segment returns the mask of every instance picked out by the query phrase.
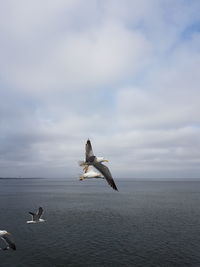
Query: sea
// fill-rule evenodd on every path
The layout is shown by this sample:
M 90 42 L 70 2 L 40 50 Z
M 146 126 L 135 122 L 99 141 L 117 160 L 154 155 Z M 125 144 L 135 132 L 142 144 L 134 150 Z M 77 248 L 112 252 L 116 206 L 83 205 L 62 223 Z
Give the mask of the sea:
M 145 180 L 141 179 L 120 179 L 116 180 L 119 192 L 115 191 L 103 180 L 99 179 L 80 181 L 76 179 L 17 179 L 0 179 L 0 229 L 9 231 L 16 244 L 17 250 L 0 251 L 0 267 L 100 267 L 172 267 L 179 266 L 200 267 L 200 180 L 184 179 L 171 180 L 167 179 L 162 180 L 156 179 Z M 27 224 L 26 221 L 31 219 L 29 213 L 37 210 L 39 206 L 43 207 L 45 223 Z M 0 247 L 4 247 L 4 242 L 0 240 Z

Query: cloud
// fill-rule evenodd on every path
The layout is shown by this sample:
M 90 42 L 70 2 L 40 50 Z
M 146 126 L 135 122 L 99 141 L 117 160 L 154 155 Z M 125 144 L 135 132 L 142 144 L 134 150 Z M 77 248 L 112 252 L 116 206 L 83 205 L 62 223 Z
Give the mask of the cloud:
M 9 176 L 20 175 L 24 176 L 75 177 L 80 170 L 76 162 L 84 156 L 84 146 L 87 138 L 91 138 L 96 153 L 110 159 L 109 165 L 115 177 L 184 177 L 188 176 L 197 177 L 199 172 L 199 96 L 200 35 L 198 30 L 200 5 L 197 1 L 190 1 L 190 5 L 185 0 L 163 2 L 158 0 L 126 1 L 111 0 L 103 1 L 63 1 L 17 1 L 9 0 L 3 2 L 0 10 L 1 56 L 0 69 L 1 73 L 0 112 L 1 137 L 0 142 L 0 156 L 1 176 L 5 175 Z
M 135 127 L 151 128 L 155 127 L 159 128 L 182 127 L 189 125 L 194 125 L 199 123 L 199 109 L 198 98 L 199 94 L 198 85 L 200 82 L 198 67 L 200 59 L 199 49 L 196 47 L 199 42 L 200 34 L 191 40 L 177 47 L 170 58 L 166 59 L 166 63 L 163 66 L 157 67 L 150 72 L 144 86 L 134 88 L 123 88 L 119 90 L 117 97 L 118 112 L 121 126 L 130 128 Z
M 111 85 L 123 80 L 135 74 L 143 68 L 148 63 L 151 48 L 150 44 L 140 32 L 132 32 L 119 24 L 108 21 L 106 21 L 99 27 L 88 31 L 74 32 L 70 34 L 65 33 L 57 37 L 53 44 L 48 44 L 44 47 L 45 51 L 36 50 L 32 51 L 19 51 L 20 58 L 12 58 L 4 72 L 4 76 L 9 78 L 9 81 L 18 88 L 26 91 L 37 92 L 53 90 L 88 90 L 88 89 L 106 85 Z M 9 71 L 9 76 L 7 74 Z

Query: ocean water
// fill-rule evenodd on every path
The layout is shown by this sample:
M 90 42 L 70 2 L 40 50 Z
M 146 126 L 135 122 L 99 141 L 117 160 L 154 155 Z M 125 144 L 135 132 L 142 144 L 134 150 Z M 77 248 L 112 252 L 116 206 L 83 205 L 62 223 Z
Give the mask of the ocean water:
M 103 181 L 91 180 L 81 182 L 77 180 L 45 179 L 9 179 L 0 181 L 0 229 L 5 229 L 12 233 L 17 247 L 17 251 L 0 251 L 0 267 L 47 267 L 60 266 L 94 267 L 98 266 L 113 267 L 140 267 L 162 267 L 185 266 L 200 267 L 200 181 L 158 181 L 115 180 L 120 192 L 116 192 Z M 41 205 L 45 211 L 43 217 L 47 222 L 39 224 L 25 224 L 30 218 L 28 212 L 36 210 Z M 4 247 L 4 243 L 0 241 L 0 245 Z

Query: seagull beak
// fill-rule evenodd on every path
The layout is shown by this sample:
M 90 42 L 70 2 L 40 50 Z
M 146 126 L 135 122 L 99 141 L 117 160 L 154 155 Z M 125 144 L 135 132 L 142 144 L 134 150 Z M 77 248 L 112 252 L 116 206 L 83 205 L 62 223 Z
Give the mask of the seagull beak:
M 106 160 L 102 160 L 105 162 L 109 162 L 109 161 L 105 159 Z

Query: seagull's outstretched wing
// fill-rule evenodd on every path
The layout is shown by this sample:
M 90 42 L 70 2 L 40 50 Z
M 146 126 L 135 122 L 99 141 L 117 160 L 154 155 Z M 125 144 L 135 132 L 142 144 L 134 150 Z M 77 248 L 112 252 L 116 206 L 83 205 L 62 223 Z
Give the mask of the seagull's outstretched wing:
M 109 168 L 101 163 L 100 162 L 96 162 L 96 160 L 93 164 L 93 165 L 96 169 L 102 173 L 102 174 L 106 179 L 108 183 L 113 189 L 118 191 L 118 190 L 114 181 L 110 172 Z
M 86 143 L 85 150 L 86 163 L 87 162 L 88 162 L 90 157 L 93 156 L 94 156 L 93 149 L 92 151 L 92 146 L 90 140 L 88 139 Z
M 43 208 L 41 207 L 39 207 L 37 214 L 38 219 L 40 219 L 41 215 L 42 217 L 43 212 Z
M 36 218 L 36 214 L 32 212 L 29 212 L 29 213 L 32 217 L 32 221 L 34 221 Z
M 32 221 L 38 221 L 42 215 L 43 213 L 43 208 L 41 207 L 40 206 L 37 212 L 38 213 L 29 212 L 29 213 L 32 217 Z
M 14 241 L 13 243 L 10 239 L 10 235 L 11 234 L 7 233 L 1 236 L 1 237 L 5 242 L 8 246 L 10 248 L 14 250 L 16 250 L 16 244 L 15 246 Z

